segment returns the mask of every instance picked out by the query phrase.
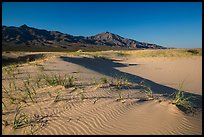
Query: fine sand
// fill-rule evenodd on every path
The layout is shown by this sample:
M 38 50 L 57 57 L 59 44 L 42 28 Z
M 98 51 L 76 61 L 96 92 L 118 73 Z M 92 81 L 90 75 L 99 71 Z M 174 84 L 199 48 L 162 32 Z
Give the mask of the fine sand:
M 138 65 L 131 65 L 127 67 L 121 67 L 117 68 L 118 70 L 135 75 L 141 76 L 141 77 L 149 79 L 153 81 L 161 84 L 164 85 L 178 89 L 179 88 L 179 84 L 183 83 L 182 88 L 182 90 L 197 94 L 202 95 L 202 57 L 192 58 L 176 58 L 170 59 L 172 58 L 158 57 L 155 57 L 151 58 L 129 58 L 125 61 L 121 61 L 121 63 L 136 64 Z
M 154 134 L 166 135 L 171 134 L 185 134 L 202 135 L 202 111 L 198 111 L 193 117 L 191 114 L 186 114 L 168 101 L 165 98 L 161 97 L 161 102 L 157 99 L 146 101 L 139 101 L 147 96 L 145 95 L 147 94 L 141 93 L 139 89 L 135 88 L 122 89 L 118 91 L 106 84 L 100 84 L 100 78 L 105 77 L 109 80 L 122 76 L 127 78 L 134 84 L 141 82 L 143 80 L 149 84 L 155 94 L 161 94 L 167 93 L 169 94 L 176 90 L 178 84 L 184 81 L 182 90 L 197 94 L 202 98 L 201 73 L 201 58 L 184 58 L 180 59 L 152 58 L 142 58 L 138 59 L 132 58 L 119 58 L 112 60 L 89 57 L 90 56 L 68 57 L 60 57 L 50 59 L 43 63 L 44 71 L 47 74 L 67 74 L 72 75 L 75 79 L 75 83 L 76 87 L 66 88 L 62 86 L 46 87 L 38 89 L 36 99 L 38 103 L 30 103 L 22 105 L 23 111 L 30 116 L 37 115 L 46 116 L 42 119 L 46 121 L 44 125 L 41 123 L 34 123 L 33 127 L 27 127 L 14 130 L 10 124 L 14 116 L 14 112 L 15 108 L 10 107 L 12 111 L 5 110 L 3 113 L 2 118 L 8 121 L 9 125 L 3 125 L 2 130 L 3 134 L 32 134 L 47 134 L 62 134 L 66 135 L 75 134 L 79 135 L 82 134 L 137 134 L 145 134 L 149 135 Z M 20 68 L 20 69 L 28 72 L 33 76 L 37 75 L 38 67 L 40 66 L 32 65 L 28 65 Z M 59 92 L 62 98 L 59 102 L 54 102 L 57 92 Z M 119 97 L 118 92 L 123 96 L 123 100 L 118 100 Z M 2 84 L 7 84 L 6 79 L 2 80 Z M 23 78 L 23 74 L 19 74 L 19 78 Z M 48 95 L 48 90 L 52 95 Z

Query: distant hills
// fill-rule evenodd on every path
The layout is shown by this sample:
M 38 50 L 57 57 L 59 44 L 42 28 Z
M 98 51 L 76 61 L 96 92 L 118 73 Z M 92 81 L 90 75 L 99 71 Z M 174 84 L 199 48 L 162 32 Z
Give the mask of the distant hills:
M 76 50 L 81 49 L 85 50 L 90 49 L 88 50 L 107 49 L 160 49 L 165 49 L 166 47 L 161 46 L 144 42 L 140 42 L 135 40 L 124 38 L 116 34 L 115 34 L 108 32 L 103 32 L 98 34 L 94 36 L 87 37 L 81 36 L 74 36 L 69 34 L 65 34 L 57 31 L 49 31 L 30 27 L 24 24 L 23 26 L 17 27 L 10 26 L 10 27 L 6 26 L 2 26 L 2 49 L 5 50 L 11 50 L 13 49 L 18 50 L 25 49 L 29 50 L 36 49 L 40 51 L 44 49 L 49 50 L 61 49 L 62 50 Z

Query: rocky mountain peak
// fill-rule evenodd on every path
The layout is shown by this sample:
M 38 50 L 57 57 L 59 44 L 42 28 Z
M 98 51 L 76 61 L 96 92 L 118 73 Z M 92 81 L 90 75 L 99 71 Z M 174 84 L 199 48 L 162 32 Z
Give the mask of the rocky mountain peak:
M 113 33 L 109 32 L 105 31 L 107 32 L 102 32 L 96 35 L 115 35 Z
M 28 27 L 25 23 L 24 25 L 20 26 L 20 28 L 29 28 L 29 25 Z

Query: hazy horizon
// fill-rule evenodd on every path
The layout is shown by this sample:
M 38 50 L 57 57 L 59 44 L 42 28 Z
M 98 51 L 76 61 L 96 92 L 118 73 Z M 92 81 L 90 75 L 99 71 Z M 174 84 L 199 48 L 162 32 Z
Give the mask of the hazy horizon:
M 133 2 L 135 3 L 127 2 L 65 2 L 54 3 L 52 2 L 2 2 L 2 25 L 9 26 L 14 26 L 18 27 L 24 24 L 28 25 L 30 27 L 41 29 L 45 29 L 49 31 L 57 31 L 76 36 L 92 36 L 102 32 L 106 32 L 107 31 L 116 34 L 125 38 L 133 39 L 138 41 L 156 44 L 167 47 L 184 48 L 202 48 L 202 2 L 163 2 Z

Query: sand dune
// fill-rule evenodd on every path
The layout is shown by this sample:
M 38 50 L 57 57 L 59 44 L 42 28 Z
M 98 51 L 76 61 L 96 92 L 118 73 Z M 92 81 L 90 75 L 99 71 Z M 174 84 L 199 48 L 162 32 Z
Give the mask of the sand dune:
M 192 58 L 173 58 L 173 59 L 161 57 L 156 57 L 152 58 L 130 58 L 126 60 L 121 62 L 122 63 L 135 64 L 139 64 L 136 66 L 132 66 L 116 68 L 124 72 L 130 73 L 136 75 L 146 78 L 170 87 L 176 88 L 180 87 L 178 86 L 183 82 L 182 90 L 190 92 L 192 93 L 196 93 L 202 95 L 202 57 Z
M 155 65 L 157 62 L 152 65 L 152 75 L 150 75 L 137 71 L 136 70 L 141 62 L 137 60 L 133 60 L 113 61 L 101 59 L 95 59 L 91 57 L 65 57 L 63 58 L 53 58 L 43 63 L 46 75 L 54 73 L 61 74 L 69 74 L 77 78 L 76 82 L 77 88 L 65 88 L 62 86 L 50 87 L 42 88 L 37 91 L 37 103 L 33 103 L 29 102 L 29 105 L 23 105 L 24 110 L 29 116 L 38 115 L 47 115 L 42 119 L 48 121 L 43 126 L 39 123 L 34 124 L 33 130 L 34 134 L 42 135 L 46 134 L 67 135 L 74 134 L 78 135 L 93 134 L 117 135 L 122 134 L 145 134 L 149 135 L 154 134 L 160 134 L 164 135 L 175 134 L 190 134 L 194 135 L 198 134 L 202 134 L 202 112 L 198 112 L 193 116 L 184 113 L 175 106 L 164 100 L 160 103 L 158 100 L 140 101 L 140 97 L 146 97 L 146 94 L 140 92 L 140 90 L 135 88 L 130 89 L 114 90 L 109 86 L 102 84 L 94 84 L 95 82 L 99 82 L 100 77 L 106 77 L 110 79 L 121 75 L 130 76 L 130 81 L 134 83 L 140 80 L 146 80 L 152 86 L 154 91 L 160 88 L 159 94 L 164 89 L 168 90 L 169 93 L 177 87 L 162 83 L 164 81 L 159 81 L 155 75 L 153 75 L 155 68 L 159 67 L 168 71 L 164 66 Z M 30 127 L 14 130 L 9 126 L 7 126 L 2 128 L 3 134 L 30 134 Z M 200 89 L 192 88 L 198 84 L 189 87 L 189 91 L 200 93 Z M 12 120 L 14 114 L 1 116 L 5 119 Z M 53 102 L 56 98 L 57 92 L 59 92 L 62 99 L 57 102 Z M 35 76 L 35 68 L 39 67 L 37 66 L 31 69 L 25 69 L 30 71 Z M 118 92 L 120 92 L 125 99 L 118 100 L 119 97 Z M 144 67 L 145 68 L 139 68 L 145 72 L 149 69 Z M 180 67 L 187 67 L 184 65 L 179 63 Z M 173 78 L 166 82 L 172 82 Z M 159 78 L 164 77 L 164 75 L 160 75 Z M 48 90 L 52 95 L 51 97 L 48 93 Z M 83 100 L 81 94 L 82 90 L 83 92 Z M 175 71 L 171 72 L 172 76 L 175 72 Z M 196 72 L 197 76 L 201 72 Z M 184 87 L 188 90 L 188 86 Z M 135 64 L 133 65 L 126 65 L 128 64 Z M 194 69 L 192 67 L 187 69 Z
M 152 101 L 139 103 L 137 99 L 127 99 L 124 103 L 116 101 L 117 97 L 116 93 L 112 93 L 109 89 L 101 89 L 94 91 L 85 90 L 88 91 L 85 95 L 88 99 L 80 100 L 75 99 L 68 101 L 63 101 L 55 103 L 47 97 L 48 101 L 39 102 L 38 105 L 33 105 L 25 109 L 31 114 L 42 114 L 42 113 L 50 115 L 48 118 L 48 124 L 46 127 L 38 129 L 35 133 L 40 135 L 47 134 L 55 134 L 59 135 L 64 134 L 74 134 L 78 135 L 89 134 L 151 134 L 201 134 L 202 121 L 201 120 L 201 114 L 195 115 L 194 117 L 186 115 L 182 112 L 175 106 L 172 105 L 167 102 Z M 69 92 L 65 89 L 63 92 L 64 95 L 68 96 Z M 39 112 L 39 107 L 41 107 L 42 112 Z M 25 133 L 29 131 L 28 129 L 25 129 Z M 94 102 L 98 97 L 99 99 L 94 103 Z

